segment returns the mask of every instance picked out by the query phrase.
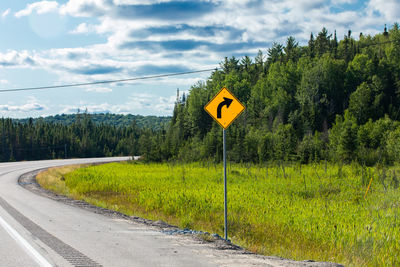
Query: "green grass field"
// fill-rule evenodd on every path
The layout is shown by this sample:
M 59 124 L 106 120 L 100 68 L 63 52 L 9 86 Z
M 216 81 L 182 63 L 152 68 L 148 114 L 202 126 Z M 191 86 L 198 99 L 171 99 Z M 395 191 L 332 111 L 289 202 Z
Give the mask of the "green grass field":
M 356 165 L 332 165 L 323 163 L 319 164 L 301 165 L 297 164 L 267 166 L 238 164 L 228 165 L 228 200 L 229 238 L 235 243 L 255 252 L 267 255 L 274 255 L 298 260 L 311 259 L 319 261 L 332 261 L 352 266 L 400 266 L 400 210 L 399 167 L 383 168 L 366 168 Z M 177 164 L 144 164 L 134 163 L 115 163 L 78 169 L 64 175 L 57 180 L 58 186 L 51 188 L 72 197 L 82 199 L 97 205 L 134 215 L 156 220 L 160 219 L 179 226 L 216 233 L 223 235 L 223 173 L 222 166 L 209 163 Z M 364 195 L 372 177 L 372 186 L 364 200 Z M 39 182 L 44 179 L 39 177 Z

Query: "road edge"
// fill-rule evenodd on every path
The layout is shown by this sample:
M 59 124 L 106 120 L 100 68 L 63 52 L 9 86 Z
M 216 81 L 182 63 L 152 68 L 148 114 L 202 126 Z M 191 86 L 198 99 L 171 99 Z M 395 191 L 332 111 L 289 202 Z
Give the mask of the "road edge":
M 18 179 L 18 184 L 29 191 L 38 195 L 72 206 L 84 209 L 94 213 L 117 219 L 123 219 L 132 222 L 146 225 L 166 234 L 173 235 L 191 236 L 195 241 L 210 245 L 217 250 L 229 250 L 239 254 L 249 254 L 261 259 L 272 260 L 283 263 L 281 266 L 329 267 L 344 267 L 344 265 L 330 262 L 319 262 L 312 260 L 297 261 L 274 256 L 266 256 L 254 253 L 223 239 L 223 238 L 218 235 L 212 234 L 205 232 L 197 231 L 186 229 L 181 229 L 177 226 L 171 225 L 161 220 L 156 221 L 135 216 L 130 216 L 120 212 L 96 206 L 81 200 L 75 200 L 63 195 L 57 194 L 40 186 L 36 179 L 36 175 L 54 167 L 45 167 L 22 174 Z M 207 235 L 207 239 L 200 236 Z

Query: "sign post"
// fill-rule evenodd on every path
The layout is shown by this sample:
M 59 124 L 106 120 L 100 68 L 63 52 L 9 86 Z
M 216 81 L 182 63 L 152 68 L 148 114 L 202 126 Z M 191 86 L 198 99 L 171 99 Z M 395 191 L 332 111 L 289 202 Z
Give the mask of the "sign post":
M 245 110 L 245 106 L 228 90 L 224 86 L 204 108 L 209 114 L 223 129 L 223 154 L 224 176 L 224 230 L 225 240 L 228 240 L 228 230 L 227 207 L 227 183 L 226 160 L 226 130 L 233 121 Z
M 223 129 L 223 156 L 224 174 L 224 234 L 225 240 L 228 240 L 228 235 L 227 230 L 228 228 L 227 223 L 228 225 L 227 216 L 227 183 L 226 164 L 226 129 Z

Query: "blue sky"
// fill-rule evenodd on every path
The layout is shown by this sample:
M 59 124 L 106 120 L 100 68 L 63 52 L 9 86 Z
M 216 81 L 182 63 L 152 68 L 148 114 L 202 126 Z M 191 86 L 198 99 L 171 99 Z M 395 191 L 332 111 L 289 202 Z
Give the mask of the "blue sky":
M 198 0 L 194 1 L 174 0 L 76 0 L 50 1 L 1 0 L 0 8 L 0 89 L 42 86 L 100 81 L 213 68 L 217 67 L 225 56 L 253 56 L 260 50 L 266 53 L 273 42 L 284 43 L 288 36 L 293 36 L 302 44 L 306 44 L 311 32 L 316 34 L 325 26 L 331 33 L 336 29 L 339 39 L 351 29 L 355 37 L 361 32 L 372 35 L 383 30 L 384 24 L 391 25 L 395 22 L 399 22 L 400 0 L 264 0 Z M 186 93 L 195 82 L 207 79 L 209 73 L 125 83 L 35 91 L 0 93 L 0 117 L 34 117 L 76 112 L 78 108 L 92 112 L 104 112 L 167 116 L 172 114 L 177 88 Z

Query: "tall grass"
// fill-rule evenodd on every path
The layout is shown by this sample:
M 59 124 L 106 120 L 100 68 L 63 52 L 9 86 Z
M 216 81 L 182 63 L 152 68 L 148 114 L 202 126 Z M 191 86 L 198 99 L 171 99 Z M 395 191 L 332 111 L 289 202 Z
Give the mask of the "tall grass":
M 296 164 L 288 165 L 282 164 L 266 166 L 243 164 L 233 164 L 228 166 L 228 201 L 229 238 L 235 243 L 243 246 L 254 252 L 270 255 L 275 255 L 299 260 L 310 259 L 321 261 L 331 261 L 358 266 L 375 265 L 400 266 L 400 232 L 399 228 L 400 194 L 398 186 L 399 167 L 393 167 L 389 169 L 364 167 L 356 165 L 332 165 L 324 163 L 305 165 Z M 222 166 L 204 162 L 191 164 L 155 164 L 115 163 L 79 169 L 65 175 L 65 183 L 71 195 L 104 207 L 111 208 L 132 215 L 142 216 L 152 219 L 160 219 L 184 227 L 223 234 L 223 183 Z M 364 199 L 366 188 L 373 177 L 371 188 Z

